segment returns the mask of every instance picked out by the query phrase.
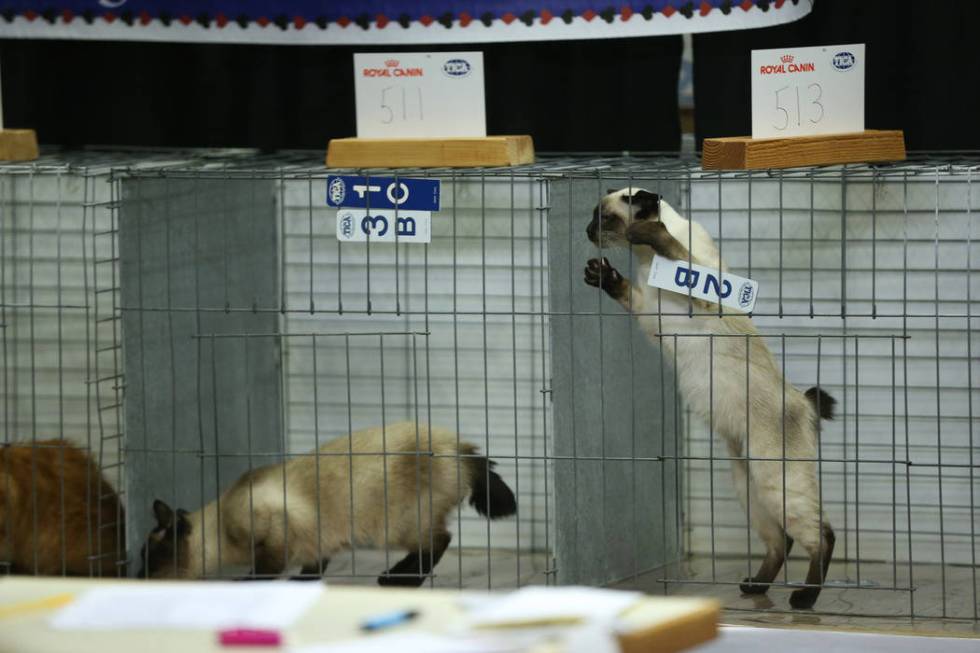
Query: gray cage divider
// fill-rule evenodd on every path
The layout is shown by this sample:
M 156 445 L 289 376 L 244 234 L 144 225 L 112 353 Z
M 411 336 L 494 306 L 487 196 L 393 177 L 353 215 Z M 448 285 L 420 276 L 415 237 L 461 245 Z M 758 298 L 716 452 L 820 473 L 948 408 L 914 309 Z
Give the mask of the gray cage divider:
M 554 180 L 550 185 L 549 246 L 554 435 L 555 557 L 558 584 L 578 583 L 596 585 L 625 579 L 675 561 L 680 555 L 681 512 L 679 500 L 682 401 L 675 385 L 672 365 L 639 329 L 637 321 L 598 290 L 583 283 L 583 268 L 588 259 L 605 255 L 624 276 L 632 277 L 633 266 L 627 249 L 601 250 L 586 239 L 585 230 L 591 211 L 607 189 L 641 185 L 669 197 L 680 197 L 679 182 L 646 181 L 641 184 L 626 178 Z
M 155 497 L 192 511 L 208 502 L 250 467 L 278 462 L 284 450 L 282 423 L 280 315 L 271 309 L 279 306 L 280 275 L 275 183 L 271 180 L 137 178 L 124 178 L 119 216 L 120 267 L 126 390 L 125 414 L 128 515 L 127 531 L 132 573 L 138 571 L 138 551 L 154 521 L 151 508 Z M 269 337 L 214 338 L 221 333 Z

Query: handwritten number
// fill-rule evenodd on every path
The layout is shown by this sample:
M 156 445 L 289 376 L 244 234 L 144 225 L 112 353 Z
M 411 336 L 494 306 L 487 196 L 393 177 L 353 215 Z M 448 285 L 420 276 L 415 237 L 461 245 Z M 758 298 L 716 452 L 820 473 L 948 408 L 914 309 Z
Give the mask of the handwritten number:
M 779 89 L 775 92 L 776 100 L 776 109 L 784 114 L 784 121 L 782 126 L 777 125 L 773 125 L 774 128 L 778 130 L 784 130 L 788 127 L 790 118 L 788 110 L 780 105 L 780 101 L 779 94 L 783 91 L 787 90 L 790 87 L 786 86 Z
M 796 108 L 797 122 L 797 126 L 800 126 L 800 105 L 799 88 L 798 85 L 795 89 L 796 93 Z
M 399 89 L 393 86 L 382 89 L 381 94 L 380 108 L 383 113 L 380 119 L 383 124 L 389 124 L 393 122 L 396 116 L 398 102 L 397 98 L 392 102 L 388 96 L 388 92 L 394 92 L 401 91 L 400 113 L 402 121 L 407 121 L 414 117 L 414 111 L 408 105 L 408 89 L 403 87 Z M 417 105 L 418 113 L 418 118 L 421 122 L 424 118 L 423 103 L 423 92 L 421 88 L 416 88 L 418 101 Z
M 812 109 L 812 116 L 808 118 L 809 122 L 813 124 L 819 123 L 825 115 L 825 108 L 821 101 L 822 99 L 822 88 L 820 84 L 816 83 L 811 83 L 807 88 L 813 97 L 809 101 L 810 105 L 815 105 L 816 108 Z M 791 120 L 791 113 L 790 108 L 783 106 L 781 102 L 780 93 L 790 90 L 791 86 L 785 86 L 775 91 L 776 101 L 776 110 L 784 115 L 782 125 L 774 124 L 773 128 L 781 131 L 787 129 Z M 802 114 L 800 96 L 800 90 L 798 86 L 792 87 L 796 94 L 796 104 L 795 113 L 797 126 L 801 125 Z
M 387 111 L 387 119 L 382 118 L 382 123 L 389 124 L 393 121 L 394 113 L 390 106 L 389 106 L 384 102 L 386 101 L 385 96 L 388 91 L 392 90 L 393 87 L 387 87 L 382 89 L 381 96 L 381 103 L 380 107 L 383 111 Z
M 811 83 L 808 88 L 812 91 L 812 90 L 816 89 L 816 97 L 811 100 L 811 104 L 817 105 L 820 108 L 819 115 L 816 119 L 812 118 L 809 120 L 813 123 L 818 123 L 824 117 L 824 107 L 820 101 L 822 97 L 822 87 L 816 83 Z

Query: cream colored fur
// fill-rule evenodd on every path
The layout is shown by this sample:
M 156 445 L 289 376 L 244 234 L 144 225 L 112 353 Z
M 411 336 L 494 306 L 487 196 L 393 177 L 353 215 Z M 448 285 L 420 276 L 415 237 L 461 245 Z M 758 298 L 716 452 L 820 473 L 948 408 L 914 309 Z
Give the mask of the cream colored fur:
M 258 469 L 242 477 L 218 499 L 189 515 L 190 528 L 186 567 L 177 571 L 178 576 L 195 578 L 217 574 L 221 566 L 253 565 L 253 543 L 261 556 L 282 557 L 284 569 L 316 563 L 343 549 L 354 546 L 401 549 L 409 551 L 428 550 L 431 536 L 447 535 L 446 518 L 470 492 L 474 467 L 463 456 L 474 455 L 477 449 L 446 430 L 405 422 L 378 428 L 365 429 L 327 443 L 319 449 L 320 455 L 299 456 L 283 464 Z M 351 471 L 353 475 L 353 504 L 351 498 Z
M 603 246 L 631 247 L 636 265 L 636 277 L 620 303 L 635 315 L 650 340 L 660 345 L 667 359 L 676 360 L 678 381 L 685 399 L 692 411 L 724 439 L 731 462 L 736 492 L 749 513 L 751 526 L 766 546 L 768 556 L 779 556 L 784 548 L 783 529 L 813 556 L 820 552 L 822 515 L 817 470 L 818 419 L 813 405 L 802 392 L 784 379 L 780 368 L 748 316 L 727 308 L 723 317 L 717 316 L 718 304 L 698 303 L 692 309 L 686 296 L 646 285 L 654 253 L 650 245 L 630 245 L 623 235 L 610 234 L 603 238 Z M 710 235 L 700 224 L 685 219 L 661 199 L 659 218 L 672 236 L 691 252 L 693 263 L 718 268 L 720 255 Z M 604 196 L 601 212 L 619 215 L 628 228 L 639 208 L 620 199 L 630 193 L 626 189 Z

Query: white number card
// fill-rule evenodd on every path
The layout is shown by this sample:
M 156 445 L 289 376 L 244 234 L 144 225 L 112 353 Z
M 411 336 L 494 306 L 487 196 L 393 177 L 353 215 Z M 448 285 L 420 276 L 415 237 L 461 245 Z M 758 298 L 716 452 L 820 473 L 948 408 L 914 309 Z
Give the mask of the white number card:
M 395 138 L 402 137 L 481 137 L 486 135 L 483 57 L 481 52 L 440 52 L 436 53 L 354 53 L 357 133 L 359 137 Z
M 859 132 L 864 130 L 865 44 L 787 49 L 753 50 L 751 56 L 752 138 L 764 138 Z
M 650 286 L 693 297 L 746 312 L 752 312 L 758 295 L 759 285 L 757 281 L 726 272 L 719 276 L 719 269 L 690 263 L 685 260 L 673 260 L 656 254 L 653 259 L 647 282 Z

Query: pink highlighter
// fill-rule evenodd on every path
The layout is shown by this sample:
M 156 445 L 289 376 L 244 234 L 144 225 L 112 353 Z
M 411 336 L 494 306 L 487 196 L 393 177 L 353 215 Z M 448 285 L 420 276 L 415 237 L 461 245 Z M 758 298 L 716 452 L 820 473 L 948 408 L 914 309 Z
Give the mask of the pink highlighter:
M 222 646 L 254 646 L 277 647 L 281 645 L 282 641 L 281 635 L 278 631 L 272 630 L 246 629 L 228 629 L 219 632 L 219 641 Z

